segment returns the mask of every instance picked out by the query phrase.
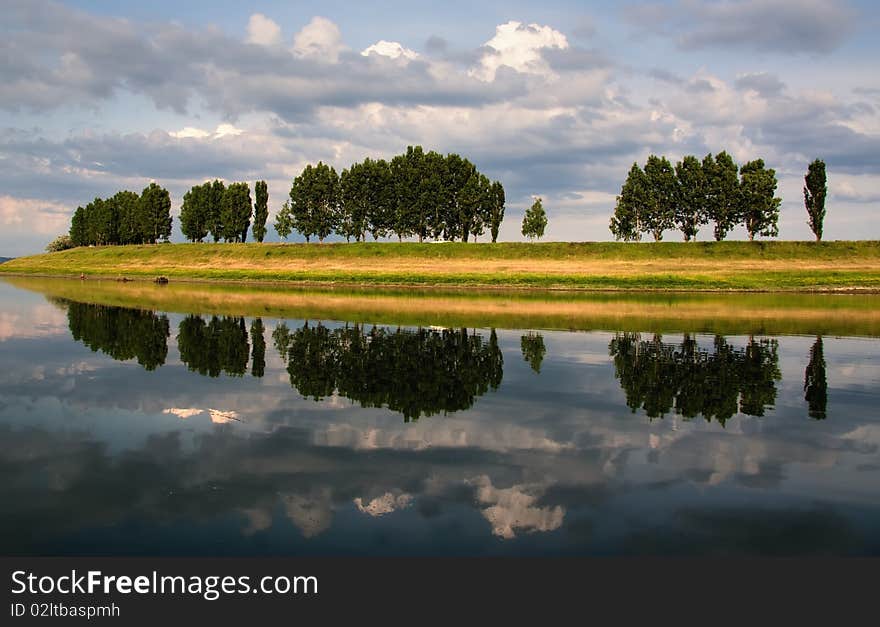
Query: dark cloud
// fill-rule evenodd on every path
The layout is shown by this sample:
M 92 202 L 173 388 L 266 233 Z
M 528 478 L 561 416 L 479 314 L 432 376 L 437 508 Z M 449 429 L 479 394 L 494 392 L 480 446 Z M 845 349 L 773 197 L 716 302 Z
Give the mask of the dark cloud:
M 743 48 L 770 52 L 793 53 L 829 53 L 843 44 L 856 27 L 856 14 L 852 8 L 843 3 L 830 0 L 746 0 L 742 2 L 723 2 L 703 0 L 680 0 L 675 2 L 632 5 L 624 9 L 623 16 L 632 24 L 641 30 L 673 38 L 678 46 L 685 49 L 724 48 Z

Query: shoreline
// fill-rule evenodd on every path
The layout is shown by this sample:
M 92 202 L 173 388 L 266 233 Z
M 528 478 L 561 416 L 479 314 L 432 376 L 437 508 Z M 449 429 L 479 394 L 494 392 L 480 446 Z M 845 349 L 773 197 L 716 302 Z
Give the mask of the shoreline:
M 317 288 L 324 289 L 340 288 L 369 290 L 402 289 L 417 291 L 474 292 L 501 293 L 506 292 L 529 293 L 576 293 L 581 294 L 600 293 L 690 294 L 866 294 L 880 294 L 880 287 L 866 286 L 837 286 L 757 288 L 733 287 L 654 287 L 586 286 L 494 284 L 437 282 L 433 283 L 420 281 L 411 283 L 278 279 L 250 278 L 228 278 L 166 275 L 158 274 L 151 278 L 149 274 L 124 275 L 116 274 L 87 274 L 84 279 L 75 274 L 18 272 L 0 272 L 0 280 L 5 277 L 67 280 L 72 281 L 93 281 L 125 283 L 142 283 L 155 284 L 155 277 L 162 276 L 172 283 L 267 287 Z

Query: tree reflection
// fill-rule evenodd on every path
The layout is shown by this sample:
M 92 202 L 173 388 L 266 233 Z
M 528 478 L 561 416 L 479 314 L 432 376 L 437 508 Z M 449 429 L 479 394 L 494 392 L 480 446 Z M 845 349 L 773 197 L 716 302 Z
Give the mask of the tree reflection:
M 805 372 L 804 385 L 805 399 L 808 404 L 808 415 L 812 418 L 819 420 L 826 418 L 827 398 L 827 390 L 826 367 L 822 337 L 818 336 L 815 341 L 810 351 L 810 359 Z
M 251 374 L 255 377 L 263 377 L 265 372 L 265 354 L 266 344 L 264 334 L 264 327 L 261 318 L 255 318 L 252 323 L 250 330 L 252 349 L 252 359 Z
M 149 311 L 67 301 L 58 301 L 67 308 L 68 325 L 74 339 L 81 342 L 95 352 L 100 351 L 117 360 L 123 361 L 136 358 L 138 363 L 147 370 L 151 371 L 164 364 L 167 356 L 167 339 L 171 333 L 168 317 Z
M 695 339 L 686 334 L 680 344 L 663 343 L 661 335 L 643 341 L 638 333 L 616 334 L 609 346 L 609 352 L 614 361 L 615 374 L 625 393 L 628 407 L 634 412 L 642 408 L 650 418 L 661 417 L 671 412 L 690 418 L 701 415 L 708 421 L 714 419 L 723 424 L 738 412 L 748 415 L 763 416 L 766 408 L 774 406 L 777 392 L 775 382 L 781 379 L 776 340 L 751 338 L 744 349 L 731 346 L 724 337 L 716 336 L 711 350 L 700 348 Z
M 540 373 L 541 366 L 546 353 L 546 349 L 542 335 L 538 333 L 529 332 L 528 334 L 521 336 L 521 351 L 524 359 L 536 373 Z
M 249 357 L 248 335 L 243 317 L 213 316 L 208 323 L 201 316 L 191 315 L 181 321 L 177 338 L 181 361 L 192 371 L 212 377 L 217 377 L 222 373 L 234 376 L 242 376 L 246 373 Z
M 286 364 L 291 383 L 303 396 L 317 400 L 336 394 L 358 402 L 363 407 L 385 407 L 403 414 L 406 420 L 471 408 L 476 397 L 498 388 L 503 377 L 503 359 L 494 328 L 487 337 L 461 329 L 424 329 L 410 330 L 373 327 L 369 330 L 357 324 L 334 329 L 306 322 L 303 326 L 292 331 L 283 323 L 272 332 L 275 346 Z

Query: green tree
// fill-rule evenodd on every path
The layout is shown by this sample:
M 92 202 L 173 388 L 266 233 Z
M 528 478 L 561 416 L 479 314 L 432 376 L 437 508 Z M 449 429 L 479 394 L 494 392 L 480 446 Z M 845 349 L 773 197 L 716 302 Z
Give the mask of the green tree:
M 543 235 L 548 222 L 546 213 L 543 207 L 542 198 L 537 198 L 531 207 L 525 212 L 521 228 L 522 235 L 527 237 L 531 240 L 535 238 L 540 239 Z
M 274 227 L 277 233 L 282 239 L 286 239 L 294 229 L 294 219 L 290 200 L 284 202 L 284 204 L 279 212 L 276 216 Z
M 667 158 L 650 155 L 646 163 L 644 171 L 648 192 L 647 198 L 649 203 L 643 217 L 642 224 L 644 229 L 652 234 L 656 242 L 662 240 L 663 231 L 671 228 L 675 225 L 676 185 L 675 171 Z
M 339 178 L 335 169 L 328 165 L 319 162 L 314 169 L 314 178 L 310 190 L 309 196 L 312 207 L 311 212 L 315 234 L 319 239 L 322 244 L 324 239 L 335 231 L 339 222 Z
M 78 206 L 71 219 L 71 224 L 69 232 L 70 239 L 74 246 L 84 246 L 88 245 L 88 236 L 86 223 L 85 210 L 83 206 Z
M 222 221 L 222 203 L 226 188 L 223 182 L 215 179 L 211 184 L 206 183 L 206 195 L 208 196 L 209 216 L 209 230 L 215 243 L 224 238 L 224 227 Z
M 505 192 L 502 184 L 498 180 L 491 183 L 488 205 L 489 211 L 487 218 L 490 230 L 492 243 L 496 243 L 500 227 L 504 217 L 505 207 Z
M 207 183 L 193 187 L 184 194 L 180 212 L 180 224 L 183 235 L 192 242 L 200 242 L 208 235 L 211 224 L 211 183 Z
M 700 227 L 708 223 L 708 217 L 706 207 L 706 182 L 701 162 L 695 156 L 689 155 L 676 164 L 675 171 L 677 184 L 676 188 L 675 221 L 676 226 L 682 231 L 685 241 L 695 240 Z
M 71 238 L 68 234 L 62 234 L 53 239 L 45 248 L 46 252 L 50 253 L 55 252 L 59 252 L 70 249 L 75 247 L 75 246 Z
M 266 181 L 257 181 L 255 184 L 255 194 L 254 221 L 252 229 L 254 239 L 258 242 L 262 243 L 265 237 L 266 231 L 266 224 L 268 217 L 268 189 Z
M 643 223 L 643 215 L 650 203 L 647 179 L 643 171 L 637 163 L 633 164 L 617 198 L 615 210 L 610 222 L 609 227 L 616 240 L 631 241 L 637 241 L 641 239 L 641 235 L 644 230 Z
M 826 166 L 823 160 L 816 159 L 809 165 L 805 180 L 805 185 L 803 189 L 805 205 L 808 215 L 808 223 L 818 242 L 822 240 L 824 219 L 826 214 L 825 205 L 827 194 L 827 187 Z
M 395 186 L 390 165 L 387 161 L 381 159 L 374 161 L 367 159 L 364 164 L 368 181 L 366 185 L 367 202 L 366 209 L 366 228 L 371 234 L 375 240 L 388 235 L 393 227 L 396 208 Z
M 138 207 L 138 221 L 143 241 L 147 243 L 155 243 L 161 239 L 168 241 L 171 235 L 172 223 L 170 193 L 153 181 L 141 194 Z
M 143 238 L 139 225 L 139 197 L 137 193 L 130 191 L 124 190 L 116 193 L 109 201 L 113 204 L 116 215 L 118 241 L 116 242 L 124 245 L 131 244 L 139 244 L 143 242 Z
M 223 225 L 223 237 L 228 242 L 245 242 L 252 212 L 252 206 L 249 186 L 247 182 L 237 182 L 228 184 L 225 190 L 221 202 L 221 221 Z
M 762 158 L 744 164 L 741 169 L 740 196 L 741 207 L 740 214 L 743 218 L 751 242 L 757 234 L 773 237 L 778 236 L 778 226 L 779 210 L 782 200 L 775 196 L 777 185 L 776 173 L 774 169 L 766 169 Z
M 738 171 L 738 167 L 731 156 L 725 152 L 720 152 L 714 158 L 708 154 L 703 161 L 703 169 L 705 180 L 707 217 L 714 221 L 714 236 L 716 241 L 721 241 L 738 224 L 742 221 Z

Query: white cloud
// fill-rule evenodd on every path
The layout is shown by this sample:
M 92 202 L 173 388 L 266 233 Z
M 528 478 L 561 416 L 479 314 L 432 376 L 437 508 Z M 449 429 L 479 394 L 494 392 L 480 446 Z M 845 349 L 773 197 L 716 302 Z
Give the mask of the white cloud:
M 336 24 L 327 18 L 316 16 L 294 36 L 292 51 L 296 56 L 318 59 L 332 63 L 338 62 L 340 53 L 346 49 L 343 43 L 340 30 Z
M 551 27 L 534 24 L 525 25 L 516 21 L 511 21 L 496 27 L 495 37 L 486 42 L 485 46 L 492 49 L 485 52 L 478 67 L 471 69 L 471 74 L 487 81 L 494 80 L 498 69 L 504 65 L 522 73 L 553 75 L 549 67 L 540 52 L 546 48 L 567 49 L 569 44 L 565 35 Z
M 196 127 L 187 126 L 178 131 L 169 132 L 168 135 L 178 139 L 204 139 L 208 138 L 217 139 L 228 136 L 236 136 L 241 135 L 244 131 L 228 123 L 220 123 L 213 133 Z
M 276 45 L 281 43 L 282 39 L 281 28 L 276 22 L 260 13 L 255 13 L 249 17 L 246 42 L 261 45 Z
M 387 57 L 394 59 L 402 58 L 408 60 L 415 59 L 419 57 L 418 53 L 410 49 L 406 48 L 399 43 L 385 40 L 381 40 L 376 43 L 368 47 L 360 53 L 364 56 L 368 56 L 372 54 Z

